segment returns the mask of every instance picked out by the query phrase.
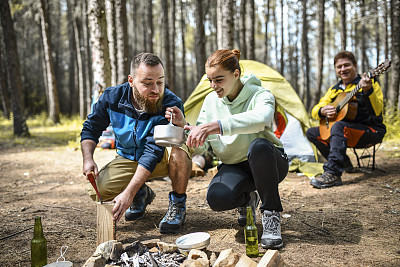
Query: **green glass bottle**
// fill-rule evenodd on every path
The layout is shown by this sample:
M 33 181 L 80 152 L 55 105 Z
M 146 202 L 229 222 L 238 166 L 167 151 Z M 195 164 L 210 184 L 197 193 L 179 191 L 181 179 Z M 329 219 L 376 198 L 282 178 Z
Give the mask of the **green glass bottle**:
M 258 236 L 257 229 L 254 223 L 252 209 L 249 205 L 247 208 L 247 216 L 246 225 L 244 229 L 246 248 L 246 255 L 249 257 L 258 257 L 259 253 L 258 240 Z
M 31 266 L 34 267 L 41 267 L 45 265 L 47 265 L 47 242 L 43 234 L 43 230 L 41 221 L 41 217 L 36 217 L 35 219 L 34 230 L 34 236 L 32 240 L 31 241 Z

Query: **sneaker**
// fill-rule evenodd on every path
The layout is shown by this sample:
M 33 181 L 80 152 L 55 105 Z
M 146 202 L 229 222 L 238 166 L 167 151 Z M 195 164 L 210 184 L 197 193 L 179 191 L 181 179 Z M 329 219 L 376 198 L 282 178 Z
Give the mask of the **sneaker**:
M 253 219 L 254 223 L 256 223 L 256 210 L 259 204 L 260 200 L 260 199 L 259 195 L 257 191 L 253 191 L 249 193 L 250 195 L 250 199 L 246 206 L 238 207 L 237 209 L 239 213 L 238 220 L 238 222 L 239 226 L 243 227 L 246 226 L 247 214 L 247 206 L 251 206 L 252 207 Z
M 261 244 L 262 248 L 267 249 L 277 249 L 282 248 L 283 244 L 281 236 L 281 231 L 280 216 L 279 212 L 273 211 L 264 210 L 263 214 L 262 212 L 262 217 L 263 233 L 261 237 Z
M 170 191 L 169 196 L 169 205 L 168 210 L 166 214 L 162 220 L 159 225 L 159 229 L 160 233 L 176 233 L 180 231 L 182 227 L 185 222 L 186 216 L 186 204 L 185 206 L 186 198 L 186 194 L 183 198 L 178 198 L 171 193 Z
M 125 213 L 125 220 L 128 221 L 138 220 L 144 216 L 147 205 L 148 205 L 152 202 L 156 195 L 150 187 L 149 188 L 146 184 L 142 184 L 144 185 L 139 189 L 134 198 L 131 205 L 127 210 Z
M 313 186 L 320 189 L 325 188 L 342 185 L 342 181 L 340 176 L 337 176 L 327 172 L 325 172 L 320 176 L 311 180 L 310 183 Z

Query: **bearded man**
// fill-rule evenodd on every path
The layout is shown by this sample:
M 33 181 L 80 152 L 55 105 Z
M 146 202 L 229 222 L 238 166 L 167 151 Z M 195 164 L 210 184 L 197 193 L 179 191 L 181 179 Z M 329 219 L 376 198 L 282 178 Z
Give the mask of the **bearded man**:
M 188 150 L 184 144 L 181 148 L 174 148 L 170 151 L 156 144 L 153 135 L 155 126 L 169 124 L 166 115 L 166 107 L 178 106 L 183 112 L 183 101 L 165 87 L 164 67 L 160 59 L 155 55 L 148 53 L 142 53 L 133 58 L 130 69 L 131 73 L 128 77 L 128 82 L 114 87 L 107 88 L 94 106 L 92 112 L 84 123 L 81 135 L 81 147 L 83 159 L 83 174 L 94 173 L 100 195 L 104 201 L 111 201 L 115 203 L 112 211 L 114 220 L 118 222 L 125 212 L 125 220 L 130 221 L 139 219 L 144 216 L 146 207 L 155 197 L 153 190 L 144 183 L 149 179 L 159 177 L 169 176 L 172 183 L 172 190 L 169 194 L 169 205 L 167 213 L 161 221 L 159 227 L 160 233 L 176 233 L 180 231 L 185 221 L 186 215 L 186 190 L 191 168 L 191 162 Z M 101 134 L 110 124 L 115 132 L 117 156 L 100 170 L 92 157 Z M 92 199 L 98 201 L 96 193 L 90 185 L 87 190 Z

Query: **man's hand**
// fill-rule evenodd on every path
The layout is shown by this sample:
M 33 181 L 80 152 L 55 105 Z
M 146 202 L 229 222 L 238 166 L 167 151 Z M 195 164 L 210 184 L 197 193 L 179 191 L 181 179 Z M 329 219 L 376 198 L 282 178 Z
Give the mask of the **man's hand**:
M 337 109 L 333 106 L 329 105 L 326 106 L 321 108 L 321 115 L 322 115 L 329 118 L 333 118 L 337 115 L 336 110 Z
M 94 161 L 93 156 L 94 151 L 96 147 L 96 143 L 94 141 L 90 140 L 83 140 L 81 143 L 81 148 L 83 159 L 83 168 L 82 170 L 84 175 L 87 177 L 87 174 L 92 171 L 94 172 L 95 179 L 99 178 L 98 177 L 98 169 L 97 165 Z
M 187 123 L 182 112 L 178 107 L 174 106 L 175 107 L 167 107 L 165 116 L 170 122 L 171 120 L 171 113 L 173 114 L 172 117 L 172 123 L 180 127 L 184 127 Z
M 366 92 L 371 89 L 372 85 L 372 81 L 371 80 L 367 75 L 365 72 L 362 76 L 362 78 L 359 83 L 360 83 L 361 89 L 362 87 L 363 92 Z
M 113 208 L 112 210 L 113 216 L 113 220 L 117 222 L 119 221 L 129 207 L 133 200 L 134 196 L 135 195 L 131 196 L 133 195 L 125 189 L 124 191 L 114 198 L 113 202 L 115 203 Z

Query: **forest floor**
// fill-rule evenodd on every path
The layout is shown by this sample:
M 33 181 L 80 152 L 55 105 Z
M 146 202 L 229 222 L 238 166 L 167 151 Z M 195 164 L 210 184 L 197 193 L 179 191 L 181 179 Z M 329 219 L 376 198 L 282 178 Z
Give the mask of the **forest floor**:
M 285 245 L 279 252 L 288 266 L 400 266 L 400 148 L 393 144 L 383 143 L 377 153 L 377 165 L 386 172 L 377 170 L 371 174 L 355 173 L 343 175 L 344 186 L 321 190 L 312 188 L 309 184 L 309 178 L 291 172 L 280 185 L 280 191 L 284 209 L 282 221 L 282 235 Z M 33 236 L 34 216 L 41 216 L 45 235 L 48 243 L 48 263 L 55 262 L 60 255 L 60 247 L 66 244 L 69 248 L 64 257 L 76 266 L 81 266 L 92 254 L 96 248 L 96 205 L 85 193 L 86 181 L 81 172 L 82 160 L 80 151 L 63 146 L 54 145 L 47 147 L 35 148 L 0 141 L 0 180 L 2 185 L 0 189 L 0 266 L 30 266 L 30 241 Z M 237 224 L 237 211 L 212 212 L 205 201 L 207 187 L 211 177 L 207 176 L 191 178 L 189 182 L 187 208 L 187 220 L 181 234 L 202 231 L 208 232 L 211 236 L 211 242 L 207 249 L 217 253 L 225 249 L 232 248 L 240 255 L 245 253 L 243 230 Z M 157 195 L 153 203 L 149 205 L 145 217 L 138 222 L 126 222 L 123 218 L 117 225 L 117 239 L 125 244 L 137 241 L 157 238 L 173 244 L 179 235 L 161 235 L 157 226 L 167 210 L 170 185 L 167 179 L 157 179 L 148 183 Z M 115 152 L 108 150 L 95 150 L 95 160 L 101 167 L 113 158 Z M 259 215 L 257 222 L 259 236 L 263 232 Z M 349 151 L 349 155 L 355 163 L 355 156 Z M 261 257 L 254 259 L 260 261 Z

